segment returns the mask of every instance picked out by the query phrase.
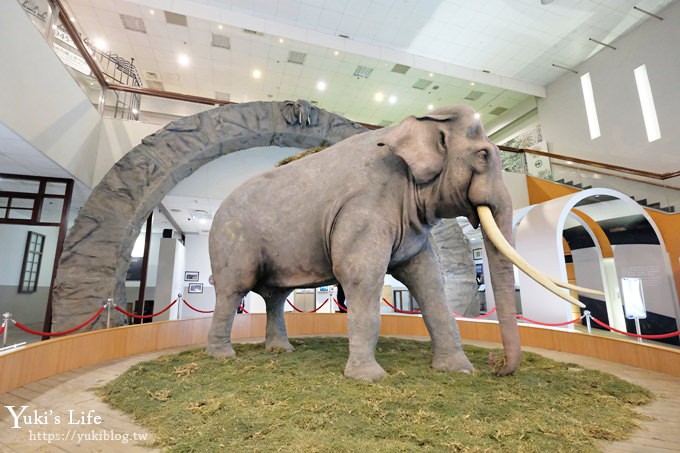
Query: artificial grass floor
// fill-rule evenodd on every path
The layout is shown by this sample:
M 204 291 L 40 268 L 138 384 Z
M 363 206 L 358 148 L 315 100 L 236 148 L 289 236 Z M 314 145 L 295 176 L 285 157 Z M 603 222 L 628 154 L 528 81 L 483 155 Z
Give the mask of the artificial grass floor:
M 373 384 L 345 379 L 342 374 L 349 350 L 347 338 L 314 338 L 292 339 L 296 352 L 276 354 L 265 352 L 263 345 L 236 344 L 237 358 L 219 361 L 200 350 L 192 350 L 138 364 L 97 391 L 107 404 L 131 414 L 137 422 L 156 434 L 155 446 L 171 452 L 408 452 L 419 451 L 484 452 L 598 452 L 596 440 L 614 441 L 625 438 L 641 418 L 632 407 L 649 402 L 652 397 L 649 391 L 608 374 L 550 360 L 525 351 L 520 371 L 511 377 L 495 377 L 486 362 L 488 349 L 466 346 L 466 353 L 478 371 L 472 375 L 436 371 L 430 368 L 430 343 L 380 337 L 376 357 L 388 374 L 382 381 Z

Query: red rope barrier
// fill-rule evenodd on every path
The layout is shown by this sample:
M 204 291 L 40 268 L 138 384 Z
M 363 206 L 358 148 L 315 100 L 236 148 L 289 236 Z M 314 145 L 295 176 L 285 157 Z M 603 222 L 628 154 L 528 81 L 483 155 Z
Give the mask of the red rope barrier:
M 0 326 L 0 334 L 2 334 L 5 329 L 5 326 Z
M 184 299 L 182 299 L 183 303 L 188 306 L 191 310 L 201 313 L 209 314 L 210 313 L 214 313 L 214 310 L 201 310 L 196 308 L 191 305 Z
M 299 309 L 294 305 L 291 303 L 289 299 L 286 299 L 286 302 L 295 310 L 299 313 L 315 313 L 328 303 L 329 299 L 328 297 L 320 306 L 311 311 L 307 312 L 304 311 Z
M 303 313 L 303 310 L 298 309 L 295 305 L 291 303 L 289 299 L 286 299 L 286 301 L 293 309 L 299 313 Z
M 338 299 L 333 298 L 333 301 L 338 307 L 341 311 L 342 312 L 347 312 L 347 308 L 346 308 L 339 304 L 340 303 L 336 300 Z
M 384 298 L 381 300 L 386 303 L 386 304 L 397 312 L 399 313 L 408 314 L 420 314 L 421 312 L 419 309 L 411 311 L 405 311 L 397 308 Z
M 249 314 L 249 313 L 245 308 L 243 301 L 240 306 L 239 304 L 239 307 L 244 314 Z
M 582 317 L 577 318 L 569 321 L 558 323 L 548 323 L 537 321 L 531 320 L 522 316 L 523 315 L 516 315 L 517 318 L 524 321 L 535 324 L 545 326 L 557 327 L 572 324 L 582 320 Z
M 157 313 L 148 315 L 138 315 L 129 312 L 123 309 L 116 305 L 113 305 L 115 309 L 120 312 L 127 316 L 138 319 L 147 319 L 152 318 L 161 314 L 165 312 L 171 308 L 177 301 L 176 298 L 174 301 L 162 310 Z
M 68 334 L 76 331 L 84 327 L 88 324 L 94 321 L 104 310 L 107 306 L 102 306 L 93 316 L 86 321 L 80 325 L 65 331 L 61 332 L 43 332 L 34 330 L 29 328 L 17 321 L 13 321 L 16 326 L 20 329 L 26 332 L 34 335 L 43 336 L 59 336 Z
M 467 317 L 463 315 L 461 315 L 455 312 L 452 312 L 454 316 L 462 318 L 471 319 L 482 319 L 486 318 L 490 316 L 496 311 L 496 306 L 489 311 L 485 314 L 474 317 Z
M 636 334 L 622 331 L 610 326 L 596 318 L 592 316 L 591 317 L 592 320 L 602 327 L 608 329 L 617 333 L 625 335 L 631 337 L 647 339 L 664 339 L 674 337 L 680 335 L 680 331 L 677 331 L 665 334 L 652 334 L 654 335 L 646 334 Z

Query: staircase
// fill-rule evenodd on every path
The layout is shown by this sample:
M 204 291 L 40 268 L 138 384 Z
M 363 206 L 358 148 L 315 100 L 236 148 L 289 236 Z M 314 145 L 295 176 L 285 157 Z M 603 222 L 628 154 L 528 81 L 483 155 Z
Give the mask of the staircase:
M 637 199 L 633 196 L 629 195 L 632 200 L 636 201 L 640 205 L 647 208 L 667 213 L 676 213 L 674 205 L 665 206 L 661 206 L 661 202 L 657 202 L 649 203 L 646 198 L 641 199 Z M 565 179 L 560 179 L 553 182 L 582 190 L 589 189 L 593 187 L 590 185 L 583 187 L 581 183 L 576 183 L 572 181 L 565 181 Z

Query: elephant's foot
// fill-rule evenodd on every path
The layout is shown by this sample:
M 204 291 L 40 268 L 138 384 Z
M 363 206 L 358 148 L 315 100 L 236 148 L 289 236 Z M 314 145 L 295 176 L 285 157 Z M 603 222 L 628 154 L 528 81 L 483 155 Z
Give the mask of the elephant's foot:
M 343 375 L 348 378 L 373 382 L 379 381 L 384 377 L 386 373 L 383 369 L 375 360 L 368 362 L 363 362 L 357 363 L 348 361 Z
M 219 342 L 221 343 L 208 344 L 206 348 L 206 352 L 210 355 L 217 358 L 230 358 L 235 356 L 236 354 L 231 344 L 232 343 L 227 343 Z
M 470 373 L 474 372 L 474 367 L 463 352 L 461 351 L 452 355 L 435 355 L 432 362 L 432 366 L 434 369 L 446 371 L 455 371 L 465 373 Z
M 281 340 L 274 340 L 265 343 L 265 347 L 266 351 L 277 353 L 282 352 L 291 352 L 295 350 L 295 349 L 286 338 Z

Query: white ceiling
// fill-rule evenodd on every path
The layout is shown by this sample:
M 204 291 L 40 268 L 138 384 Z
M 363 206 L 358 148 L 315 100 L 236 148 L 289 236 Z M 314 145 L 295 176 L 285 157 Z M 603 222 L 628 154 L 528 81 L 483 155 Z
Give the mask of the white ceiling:
M 310 99 L 321 107 L 360 122 L 386 125 L 412 114 L 424 113 L 428 108 L 464 102 L 479 110 L 488 132 L 513 119 L 513 109 L 524 109 L 545 92 L 545 86 L 566 73 L 552 64 L 574 68 L 604 47 L 588 39 L 609 43 L 651 17 L 633 9 L 634 5 L 655 14 L 675 0 L 380 0 L 133 0 L 65 0 L 77 28 L 93 43 L 104 40 L 111 51 L 134 61 L 147 87 L 155 74 L 166 90 L 214 98 L 228 94 L 231 101 Z M 271 150 L 225 157 L 202 168 L 179 184 L 163 203 L 186 232 L 199 232 L 208 228 L 186 219 L 195 208 L 214 212 L 217 203 L 231 188 L 220 185 L 272 167 L 286 151 Z M 0 125 L 0 172 L 71 177 L 66 172 Z M 125 29 L 120 14 L 142 19 L 146 33 Z M 170 24 L 165 11 L 186 16 L 186 26 Z M 229 38 L 230 49 L 211 46 L 215 35 Z M 307 54 L 302 65 L 287 62 L 291 51 Z M 368 79 L 353 75 L 359 65 L 373 69 Z M 412 87 L 418 80 L 431 83 L 422 91 Z M 179 54 L 186 54 L 190 63 L 183 67 L 178 61 Z M 158 228 L 168 228 L 169 221 L 159 216 Z M 404 74 L 393 72 L 395 64 L 406 65 Z M 476 100 L 464 99 L 474 91 L 481 93 Z M 315 87 L 320 80 L 328 85 L 324 92 Z M 377 92 L 385 95 L 382 103 L 373 99 Z M 254 69 L 262 71 L 261 79 L 252 78 Z M 508 109 L 506 113 L 490 114 L 498 108 Z M 44 8 L 42 0 L 28 0 Z M 391 95 L 397 98 L 393 104 L 387 100 Z

